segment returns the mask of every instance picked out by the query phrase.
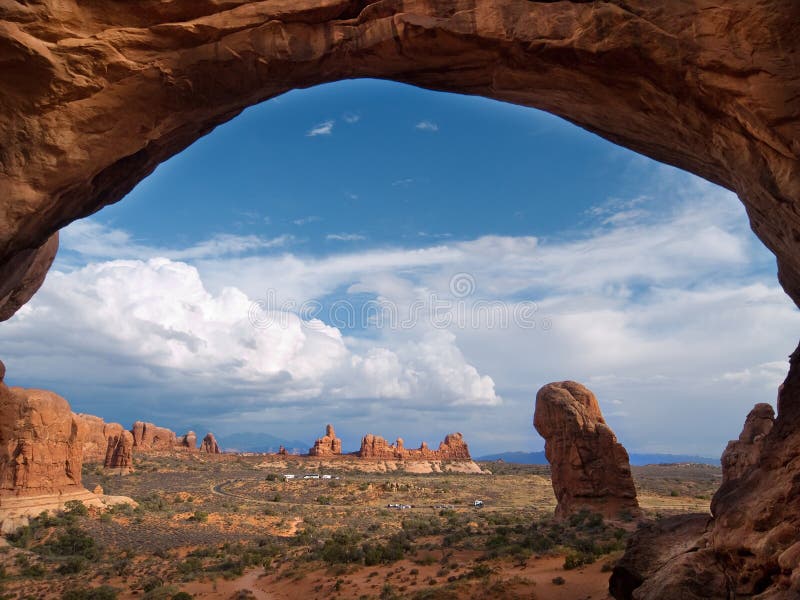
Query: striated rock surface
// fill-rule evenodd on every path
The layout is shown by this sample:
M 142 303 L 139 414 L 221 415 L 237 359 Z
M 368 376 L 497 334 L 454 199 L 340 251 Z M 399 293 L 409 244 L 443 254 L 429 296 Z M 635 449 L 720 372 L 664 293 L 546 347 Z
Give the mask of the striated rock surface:
M 591 391 L 577 382 L 565 381 L 546 385 L 537 392 L 534 420 L 534 427 L 545 440 L 545 454 L 551 466 L 553 488 L 557 499 L 556 516 L 562 518 L 583 510 L 588 510 L 616 519 L 623 513 L 635 515 L 640 514 L 627 452 L 604 421 L 597 399 Z
M 42 496 L 84 491 L 81 485 L 83 431 L 78 419 L 72 412 L 66 400 L 52 392 L 34 389 L 10 388 L 0 383 L 0 496 Z
M 469 450 L 460 433 L 454 433 L 446 436 L 444 441 L 440 443 L 438 450 L 431 450 L 424 441 L 418 450 L 405 448 L 403 438 L 398 438 L 395 444 L 391 445 L 384 438 L 371 434 L 364 435 L 360 449 L 357 454 L 360 458 L 373 459 L 415 461 L 413 460 L 452 461 L 471 461 Z
M 131 431 L 133 436 L 135 450 L 140 451 L 167 451 L 174 450 L 178 444 L 177 441 L 177 435 L 169 429 L 160 427 L 148 422 L 138 421 L 134 423 Z
M 123 430 L 117 434 L 108 438 L 107 449 L 104 462 L 104 467 L 110 469 L 118 469 L 123 472 L 129 472 L 133 471 L 133 453 L 134 441 L 133 434 L 129 431 Z
M 99 462 L 105 460 L 109 439 L 120 434 L 124 429 L 122 425 L 117 423 L 107 423 L 101 418 L 93 415 L 83 414 L 80 413 L 75 415 L 83 429 L 83 462 Z
M 194 431 L 190 431 L 179 438 L 177 446 L 181 449 L 185 449 L 191 451 L 195 451 L 198 449 L 197 440 L 197 436 Z
M 220 454 L 221 450 L 213 433 L 209 432 L 203 439 L 200 448 L 200 452 L 211 454 Z
M 341 455 L 342 451 L 342 440 L 336 437 L 333 425 L 329 424 L 326 427 L 326 435 L 316 440 L 312 448 L 309 449 L 309 455 L 314 456 L 323 457 Z

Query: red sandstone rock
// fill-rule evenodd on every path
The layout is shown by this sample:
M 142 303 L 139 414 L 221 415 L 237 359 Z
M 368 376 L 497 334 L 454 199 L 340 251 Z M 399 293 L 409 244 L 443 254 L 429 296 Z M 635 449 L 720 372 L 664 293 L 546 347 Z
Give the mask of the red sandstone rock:
M 93 415 L 83 414 L 77 414 L 75 415 L 84 431 L 83 436 L 84 440 L 83 447 L 83 462 L 99 462 L 105 459 L 107 451 L 109 439 L 114 436 L 118 436 L 124 428 L 121 424 L 115 423 L 107 423 L 101 418 Z
M 134 441 L 133 434 L 127 430 L 123 430 L 116 435 L 109 437 L 104 464 L 104 468 L 117 469 L 129 472 L 133 470 L 133 453 Z
M 201 452 L 211 454 L 220 454 L 221 452 L 220 448 L 217 442 L 213 433 L 209 432 L 203 439 L 200 449 Z
M 440 443 L 438 450 L 430 450 L 426 442 L 422 442 L 420 449 L 408 449 L 404 447 L 404 442 L 402 438 L 398 438 L 395 444 L 391 445 L 382 437 L 371 434 L 364 435 L 358 455 L 360 458 L 393 460 L 400 460 L 467 461 L 471 460 L 468 447 L 460 433 L 454 433 L 446 436 L 444 441 Z
M 278 452 L 278 455 L 285 456 L 289 455 L 286 449 L 283 445 L 280 445 Z
M 341 455 L 342 451 L 342 440 L 336 437 L 333 425 L 329 424 L 326 427 L 326 435 L 316 440 L 313 447 L 309 451 L 309 456 L 320 456 L 318 457 Z
M 78 420 L 65 399 L 52 392 L 34 389 L 10 388 L 0 383 L 0 496 L 24 496 L 55 495 L 83 491 L 81 479 L 83 431 Z
M 774 412 L 771 404 L 761 403 L 755 406 L 747 416 L 743 430 L 737 440 L 729 442 L 721 458 L 721 462 L 723 470 L 723 483 L 738 479 L 752 467 L 758 464 L 762 447 L 766 436 L 772 429 L 774 422 Z
M 177 444 L 178 448 L 187 450 L 192 451 L 198 451 L 197 440 L 197 436 L 194 431 L 190 431 L 185 434 L 179 439 Z
M 589 510 L 616 519 L 623 513 L 640 514 L 627 452 L 604 421 L 598 402 L 593 393 L 581 384 L 571 381 L 546 384 L 537 394 L 534 421 L 535 428 L 545 440 L 545 454 L 551 466 L 553 488 L 558 502 L 555 515 L 562 518 L 583 510 Z
M 134 449 L 137 451 L 167 451 L 174 450 L 177 445 L 177 437 L 175 433 L 169 429 L 163 428 L 147 422 L 138 421 L 133 424 L 132 433 L 134 441 Z

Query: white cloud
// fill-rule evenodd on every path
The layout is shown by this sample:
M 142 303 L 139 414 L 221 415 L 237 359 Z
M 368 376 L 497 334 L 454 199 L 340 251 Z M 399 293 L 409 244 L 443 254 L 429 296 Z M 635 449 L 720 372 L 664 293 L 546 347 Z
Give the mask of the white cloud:
M 326 237 L 327 240 L 336 241 L 357 241 L 366 240 L 365 236 L 360 234 L 350 233 L 341 233 L 337 234 L 328 234 Z
M 429 120 L 424 120 L 419 122 L 415 126 L 415 128 L 420 131 L 433 132 L 438 132 L 439 127 L 436 123 Z
M 335 124 L 335 120 L 329 120 L 324 122 L 317 125 L 308 131 L 306 135 L 308 137 L 314 137 L 324 135 L 331 135 Z
M 266 238 L 254 235 L 217 234 L 210 238 L 184 248 L 172 248 L 156 247 L 135 241 L 128 232 L 110 227 L 93 220 L 87 219 L 74 222 L 60 232 L 60 246 L 62 250 L 74 252 L 88 258 L 147 258 L 164 257 L 176 260 L 192 260 L 210 257 L 222 257 L 268 249 L 287 247 L 294 239 L 292 235 L 282 235 L 271 238 Z
M 359 114 L 355 113 L 345 113 L 342 117 L 345 122 L 349 124 L 354 124 L 360 121 L 361 118 Z
M 299 226 L 307 225 L 308 224 L 321 221 L 322 219 L 321 217 L 313 215 L 301 218 L 292 221 L 293 224 Z
M 570 378 L 584 382 L 596 392 L 611 425 L 630 450 L 715 454 L 739 432 L 745 415 L 755 402 L 772 402 L 800 328 L 800 314 L 774 280 L 772 258 L 750 233 L 741 205 L 733 195 L 707 183 L 672 175 L 661 190 L 656 184 L 651 198 L 609 202 L 587 215 L 592 220 L 580 236 L 566 239 L 496 236 L 433 243 L 420 248 L 377 248 L 317 257 L 292 254 L 288 245 L 281 254 L 249 251 L 270 241 L 235 238 L 173 251 L 172 261 L 153 257 L 158 250 L 136 243 L 124 232 L 102 228 L 71 231 L 66 246 L 89 257 L 104 259 L 116 251 L 146 260 L 96 262 L 72 271 L 53 270 L 40 293 L 5 325 L 1 351 L 10 375 L 34 381 L 45 372 L 58 390 L 69 382 L 99 379 L 116 392 L 129 385 L 145 396 L 170 395 L 176 412 L 212 410 L 232 430 L 242 430 L 242 420 L 304 424 L 325 415 L 371 429 L 390 426 L 400 413 L 426 431 L 436 422 L 492 443 L 487 427 L 503 431 L 505 440 L 534 439 L 530 424 L 534 393 L 545 382 Z M 468 315 L 478 300 L 500 300 L 512 308 L 527 300 L 536 303 L 535 329 L 450 326 L 441 330 L 423 317 L 415 328 L 352 330 L 305 322 L 290 312 L 286 327 L 253 328 L 247 318 L 252 301 L 275 289 L 275 302 L 316 300 L 325 305 L 338 298 L 369 297 L 393 303 L 403 315 L 421 298 L 453 298 L 450 281 L 455 273 L 466 273 L 475 281 L 475 292 L 463 300 Z

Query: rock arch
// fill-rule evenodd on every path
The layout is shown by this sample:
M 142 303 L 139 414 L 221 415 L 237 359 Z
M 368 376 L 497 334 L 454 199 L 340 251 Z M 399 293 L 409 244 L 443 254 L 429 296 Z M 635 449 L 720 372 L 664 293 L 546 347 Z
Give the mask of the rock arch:
M 346 78 L 371 77 L 391 79 L 432 89 L 479 95 L 548 110 L 619 144 L 694 173 L 735 191 L 746 207 L 754 233 L 776 254 L 781 285 L 800 304 L 800 39 L 800 5 L 796 1 L 628 0 L 586 1 L 482 0 L 199 0 L 188 2 L 145 0 L 136 3 L 65 0 L 11 0 L 0 5 L 0 303 L 0 319 L 8 319 L 39 287 L 56 252 L 58 229 L 120 199 L 160 163 L 251 105 L 293 89 Z M 786 484 L 786 465 L 796 465 L 800 438 L 800 360 L 796 355 L 779 400 L 777 421 L 764 445 L 771 454 L 741 495 L 755 503 L 765 490 L 782 490 L 758 524 L 768 532 L 782 520 L 800 532 L 796 487 Z M 754 559 L 780 572 L 776 557 L 753 551 Z

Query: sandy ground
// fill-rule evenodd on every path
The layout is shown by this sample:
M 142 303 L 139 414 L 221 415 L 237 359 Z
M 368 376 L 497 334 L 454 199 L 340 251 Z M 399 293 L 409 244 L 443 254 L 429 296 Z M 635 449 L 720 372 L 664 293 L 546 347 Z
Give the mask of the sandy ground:
M 440 564 L 420 565 L 407 559 L 390 565 L 352 569 L 341 576 L 321 567 L 287 576 L 281 571 L 265 576 L 261 568 L 248 571 L 239 579 L 188 583 L 180 587 L 199 599 L 227 600 L 240 590 L 250 590 L 258 600 L 289 600 L 339 597 L 343 598 L 378 597 L 387 581 L 400 597 L 447 583 L 447 576 L 437 576 Z M 504 580 L 509 597 L 517 597 L 544 600 L 609 600 L 608 589 L 609 572 L 601 572 L 604 561 L 599 561 L 584 568 L 567 571 L 563 569 L 564 556 L 548 556 L 530 559 L 525 567 L 515 566 L 508 561 L 488 563 L 498 569 L 491 581 Z M 468 598 L 472 597 L 489 598 L 494 597 L 486 583 L 480 580 L 463 580 L 458 595 Z M 472 556 L 456 553 L 451 560 L 456 563 L 463 562 L 465 566 L 450 571 L 448 575 L 457 575 L 468 570 L 466 564 Z M 553 578 L 562 577 L 566 583 L 559 585 L 553 583 Z

